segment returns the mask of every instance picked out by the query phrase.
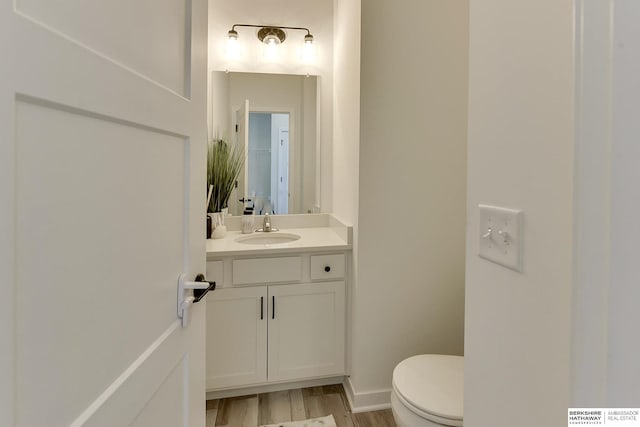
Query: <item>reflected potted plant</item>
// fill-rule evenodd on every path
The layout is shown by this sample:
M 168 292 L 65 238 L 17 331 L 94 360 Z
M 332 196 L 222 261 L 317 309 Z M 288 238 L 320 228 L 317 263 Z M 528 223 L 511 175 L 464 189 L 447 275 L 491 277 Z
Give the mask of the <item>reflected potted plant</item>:
M 221 238 L 226 234 L 226 227 L 224 223 L 224 214 L 228 212 L 228 203 L 239 175 L 242 170 L 245 158 L 244 151 L 239 148 L 235 145 L 231 145 L 222 139 L 214 139 L 208 143 L 207 168 L 207 187 L 210 192 L 209 200 L 207 210 L 211 218 L 212 228 L 211 226 L 212 234 L 206 237 Z

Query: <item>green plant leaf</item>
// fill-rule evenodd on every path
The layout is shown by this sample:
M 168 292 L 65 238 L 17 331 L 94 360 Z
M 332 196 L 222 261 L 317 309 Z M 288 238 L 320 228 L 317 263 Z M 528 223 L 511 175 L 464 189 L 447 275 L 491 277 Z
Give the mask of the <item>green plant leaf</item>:
M 212 197 L 208 209 L 211 212 L 218 212 L 227 207 L 229 199 L 234 188 L 237 179 L 244 165 L 245 158 L 244 149 L 235 145 L 231 145 L 221 139 L 217 139 L 209 142 L 208 146 L 207 165 L 207 188 L 211 185 L 213 185 Z

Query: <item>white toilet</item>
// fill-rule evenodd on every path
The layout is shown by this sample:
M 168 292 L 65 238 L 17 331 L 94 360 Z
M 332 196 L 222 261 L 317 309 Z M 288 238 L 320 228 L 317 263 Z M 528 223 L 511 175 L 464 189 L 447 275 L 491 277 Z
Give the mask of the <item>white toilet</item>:
M 394 418 L 398 427 L 414 427 L 463 426 L 463 389 L 464 385 L 463 372 L 463 356 L 458 356 L 425 354 L 411 357 L 404 360 L 395 367 L 393 374 L 393 389 L 391 395 L 391 404 Z

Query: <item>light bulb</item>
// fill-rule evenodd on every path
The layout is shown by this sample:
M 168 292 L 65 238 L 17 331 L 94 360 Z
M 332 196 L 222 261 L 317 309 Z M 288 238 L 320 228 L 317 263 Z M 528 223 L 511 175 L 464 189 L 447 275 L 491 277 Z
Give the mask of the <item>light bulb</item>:
M 269 38 L 267 42 L 266 44 L 265 42 L 265 49 L 264 56 L 265 54 L 265 59 L 269 61 L 276 61 L 278 57 L 278 40 L 273 38 Z
M 228 34 L 226 45 L 226 56 L 232 59 L 237 59 L 240 54 L 240 50 L 238 42 L 238 36 L 236 31 L 230 30 Z
M 306 63 L 314 62 L 315 57 L 315 46 L 313 42 L 314 40 L 312 34 L 307 34 L 304 39 L 304 43 L 302 49 L 302 61 Z
M 274 34 L 270 34 L 266 36 L 264 40 L 264 43 L 269 44 L 276 44 L 274 45 L 280 44 L 280 39 Z

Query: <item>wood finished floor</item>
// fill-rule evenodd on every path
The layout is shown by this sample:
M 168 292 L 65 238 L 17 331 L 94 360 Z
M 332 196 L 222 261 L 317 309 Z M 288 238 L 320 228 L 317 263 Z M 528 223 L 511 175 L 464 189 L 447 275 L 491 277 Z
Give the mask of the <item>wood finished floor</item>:
M 354 414 L 350 410 L 342 385 L 332 385 L 328 386 L 305 388 L 216 400 L 207 400 L 207 427 L 256 427 L 261 425 L 323 417 L 332 414 L 338 427 L 396 427 L 391 410 L 385 410 Z

